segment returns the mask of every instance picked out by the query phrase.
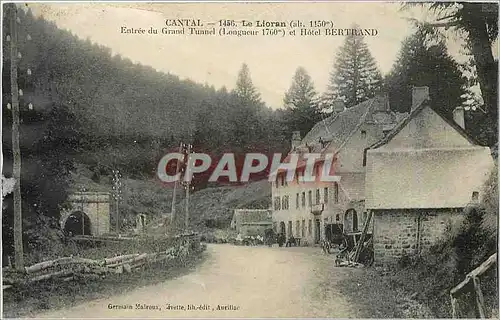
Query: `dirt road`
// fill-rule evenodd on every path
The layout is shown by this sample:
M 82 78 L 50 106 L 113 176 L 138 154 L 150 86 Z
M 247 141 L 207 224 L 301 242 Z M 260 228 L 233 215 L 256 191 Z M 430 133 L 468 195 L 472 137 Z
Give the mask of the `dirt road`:
M 141 288 L 105 299 L 92 301 L 69 309 L 38 315 L 36 317 L 65 318 L 155 318 L 182 317 L 318 317 L 348 318 L 357 316 L 356 311 L 351 308 L 339 291 L 335 289 L 336 282 L 348 277 L 350 273 L 362 271 L 359 269 L 333 268 L 333 256 L 323 256 L 318 248 L 283 248 L 249 247 L 226 245 L 210 245 L 207 249 L 208 258 L 198 269 L 187 275 L 155 285 Z M 328 275 L 330 290 L 325 290 L 323 281 Z

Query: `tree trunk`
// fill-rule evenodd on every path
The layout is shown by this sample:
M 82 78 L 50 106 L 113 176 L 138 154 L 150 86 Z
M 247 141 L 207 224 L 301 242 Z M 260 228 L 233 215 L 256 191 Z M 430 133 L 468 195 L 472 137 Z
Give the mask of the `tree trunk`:
M 486 23 L 483 12 L 481 12 L 481 7 L 473 3 L 464 3 L 464 11 L 469 12 L 466 23 L 469 36 L 469 42 L 474 58 L 478 76 L 478 80 L 485 105 L 485 111 L 492 117 L 497 118 L 498 111 L 497 100 L 497 65 L 494 60 L 488 34 Z

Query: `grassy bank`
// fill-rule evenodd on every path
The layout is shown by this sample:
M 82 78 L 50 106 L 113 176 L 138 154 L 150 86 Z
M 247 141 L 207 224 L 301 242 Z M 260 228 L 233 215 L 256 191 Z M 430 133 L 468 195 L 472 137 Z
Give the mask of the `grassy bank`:
M 395 286 L 390 277 L 372 268 L 368 268 L 356 273 L 352 273 L 349 278 L 345 279 L 340 282 L 340 291 L 348 300 L 351 305 L 356 307 L 357 314 L 362 318 L 433 318 L 432 311 L 425 305 L 415 299 L 415 293 L 407 290 L 401 286 Z
M 13 291 L 8 292 L 4 292 L 3 311 L 3 317 L 9 318 L 28 317 L 32 317 L 49 310 L 54 310 L 70 307 L 91 300 L 105 298 L 141 287 L 159 283 L 189 273 L 206 260 L 206 251 L 191 253 L 187 259 L 182 262 L 178 260 L 171 260 L 164 263 L 144 268 L 139 271 L 128 274 L 110 274 L 102 279 L 90 279 L 78 281 L 64 282 L 54 282 L 48 281 Z
M 461 225 L 449 225 L 441 241 L 419 257 L 403 257 L 392 269 L 386 270 L 366 269 L 341 283 L 342 290 L 353 303 L 360 306 L 362 317 L 399 318 L 451 318 L 450 290 L 462 281 L 466 275 L 477 267 L 497 251 L 498 222 L 498 180 L 496 167 L 489 180 L 485 185 L 483 191 L 484 197 L 479 206 L 468 206 L 463 213 L 465 219 Z M 486 317 L 498 318 L 498 266 L 496 264 L 480 277 L 481 289 L 484 296 Z M 461 293 L 458 299 L 458 317 L 477 318 L 475 297 L 470 291 Z

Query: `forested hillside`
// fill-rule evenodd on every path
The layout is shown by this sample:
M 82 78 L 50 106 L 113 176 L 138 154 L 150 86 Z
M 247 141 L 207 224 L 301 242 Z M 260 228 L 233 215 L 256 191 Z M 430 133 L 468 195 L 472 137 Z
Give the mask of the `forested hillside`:
M 29 232 L 25 244 L 34 248 L 42 243 L 46 232 L 39 229 L 56 227 L 61 206 L 72 183 L 76 165 L 84 167 L 96 184 L 101 182 L 101 177 L 108 179 L 113 169 L 118 169 L 127 179 L 154 179 L 158 161 L 167 152 L 178 147 L 180 142 L 193 143 L 195 151 L 217 155 L 228 150 L 239 154 L 250 151 L 283 152 L 289 148 L 287 129 L 282 126 L 283 112 L 271 110 L 264 104 L 252 83 L 250 71 L 243 62 L 234 90 L 218 89 L 181 79 L 174 75 L 158 72 L 151 67 L 140 65 L 112 53 L 109 49 L 82 39 L 39 17 L 34 17 L 29 10 L 18 10 L 18 81 L 20 92 L 20 143 L 22 159 L 21 187 L 24 222 L 27 231 L 34 228 L 40 231 Z M 3 50 L 2 95 L 4 176 L 12 176 L 12 127 L 10 72 L 10 46 L 7 40 Z M 3 220 L 5 255 L 12 250 L 12 194 L 5 198 Z M 11 33 L 8 21 L 4 18 L 4 40 Z
M 283 148 L 278 116 L 264 105 L 258 97 L 245 97 L 223 89 L 217 90 L 212 87 L 203 86 L 187 80 L 181 80 L 176 76 L 155 71 L 152 67 L 135 64 L 129 60 L 113 54 L 110 49 L 82 40 L 42 19 L 33 17 L 29 11 L 24 15 L 20 9 L 19 50 L 23 56 L 19 61 L 20 88 L 24 90 L 21 108 L 31 102 L 34 107 L 30 122 L 38 122 L 56 106 L 65 106 L 78 121 L 72 124 L 78 131 L 82 150 L 98 153 L 81 159 L 91 165 L 128 167 L 131 173 L 143 173 L 155 167 L 151 164 L 161 152 L 182 140 L 187 142 L 196 139 L 198 148 L 217 153 L 223 145 L 225 149 L 259 149 L 259 146 Z M 5 46 L 3 84 L 4 101 L 9 102 L 10 89 L 8 47 Z M 9 111 L 4 107 L 4 124 L 9 123 Z M 253 89 L 252 82 L 238 83 Z M 139 153 L 143 154 L 142 159 L 133 157 Z M 21 112 L 22 117 L 27 118 L 27 112 Z M 4 142 L 8 143 L 10 139 L 6 134 Z M 29 33 L 31 40 L 25 40 Z

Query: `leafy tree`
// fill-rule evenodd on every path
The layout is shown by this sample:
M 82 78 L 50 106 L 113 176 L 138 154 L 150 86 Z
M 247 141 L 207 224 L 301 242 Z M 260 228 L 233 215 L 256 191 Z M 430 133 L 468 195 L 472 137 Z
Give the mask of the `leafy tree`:
M 431 100 L 435 108 L 439 108 L 440 113 L 449 119 L 453 119 L 453 109 L 465 103 L 462 97 L 466 92 L 466 80 L 463 76 L 459 66 L 447 52 L 446 46 L 442 41 L 436 44 L 430 44 L 425 32 L 421 28 L 415 33 L 404 40 L 398 57 L 391 71 L 387 77 L 386 82 L 389 92 L 391 109 L 401 112 L 409 112 L 412 100 L 411 95 L 412 87 L 417 86 L 428 86 Z
M 351 107 L 371 98 L 381 89 L 382 83 L 382 77 L 362 35 L 351 34 L 346 37 L 343 45 L 337 53 L 333 72 L 331 73 L 330 82 L 326 96 L 325 102 L 327 107 L 331 107 L 334 101 L 339 100 L 343 101 L 347 107 Z M 358 25 L 354 25 L 351 29 L 359 29 Z
M 307 72 L 303 67 L 299 67 L 294 75 L 290 89 L 285 93 L 284 100 L 285 108 L 287 109 L 288 127 L 291 131 L 300 130 L 303 137 L 317 122 L 321 120 L 321 112 L 318 101 L 316 92 L 311 78 Z

